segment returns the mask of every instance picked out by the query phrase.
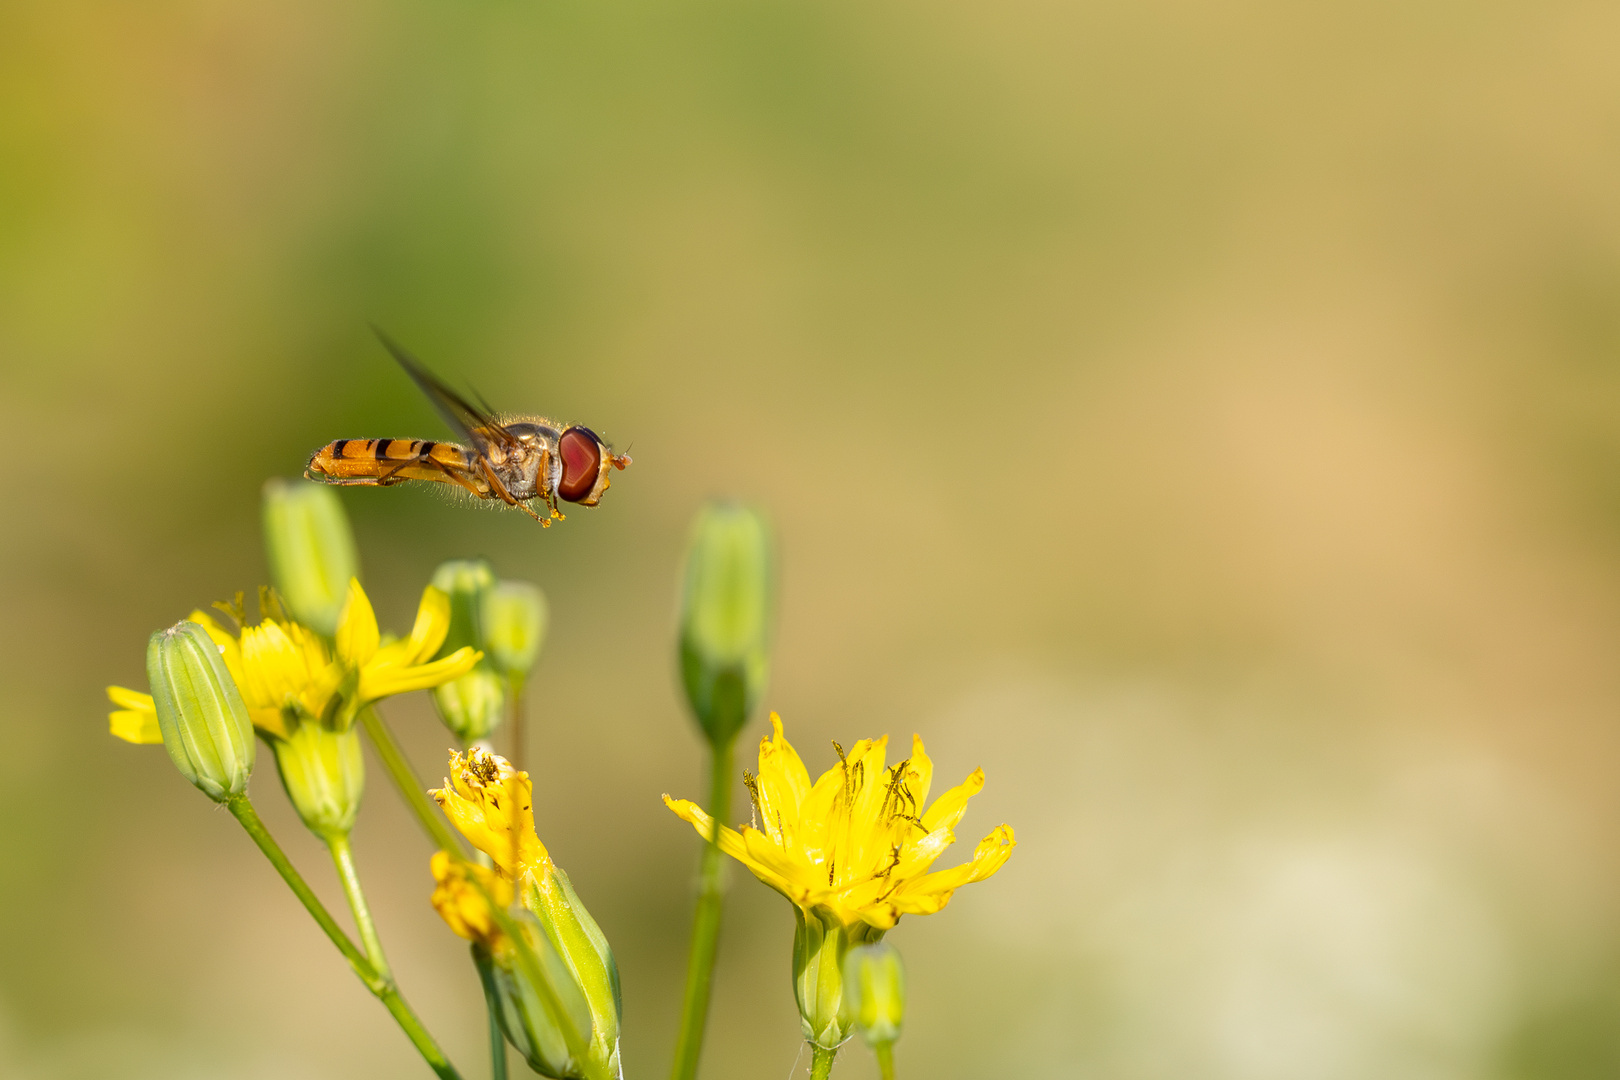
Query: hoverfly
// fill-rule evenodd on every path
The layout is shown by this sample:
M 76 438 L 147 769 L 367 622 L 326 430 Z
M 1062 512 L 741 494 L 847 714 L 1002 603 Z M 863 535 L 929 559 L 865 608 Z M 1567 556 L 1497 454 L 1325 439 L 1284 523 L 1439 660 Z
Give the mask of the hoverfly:
M 545 527 L 565 516 L 558 511 L 557 500 L 595 507 L 609 486 L 609 471 L 631 465 L 630 455 L 615 455 L 610 445 L 588 428 L 531 416 L 497 417 L 487 405 L 475 406 L 443 384 L 418 360 L 379 330 L 378 338 L 454 430 L 465 439 L 465 444 L 407 439 L 341 439 L 328 444 L 309 457 L 304 477 L 336 485 L 391 486 L 411 479 L 455 484 L 479 499 L 497 499 L 528 514 Z M 550 512 L 544 518 L 529 505 L 531 500 L 542 500 Z

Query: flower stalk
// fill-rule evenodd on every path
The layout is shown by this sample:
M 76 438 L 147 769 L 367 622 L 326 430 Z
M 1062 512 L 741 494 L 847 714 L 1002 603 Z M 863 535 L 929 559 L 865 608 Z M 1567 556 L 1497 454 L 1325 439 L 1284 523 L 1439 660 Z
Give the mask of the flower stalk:
M 675 1080 L 693 1080 L 701 1053 L 714 969 L 717 960 L 720 928 L 723 911 L 723 860 L 719 840 L 719 828 L 717 823 L 703 849 L 699 869 L 697 902 L 694 913 L 680 1026 L 671 1076 Z M 708 801 L 715 823 L 726 819 L 730 812 L 730 779 L 733 762 L 733 742 L 710 744 L 710 796 Z
M 351 843 L 347 834 L 339 834 L 328 838 L 327 843 L 359 933 L 367 956 L 378 976 L 384 980 L 392 981 L 392 974 L 363 891 L 353 856 Z
M 460 1075 L 402 997 L 391 977 L 381 974 L 336 922 L 300 875 L 259 818 L 247 796 L 242 794 L 225 800 L 225 804 L 323 931 L 343 955 L 368 990 L 382 1002 L 429 1066 L 443 1080 L 460 1080 Z
M 812 1045 L 812 1056 L 811 1080 L 826 1080 L 829 1076 L 837 1054 L 837 1048 L 830 1049 Z

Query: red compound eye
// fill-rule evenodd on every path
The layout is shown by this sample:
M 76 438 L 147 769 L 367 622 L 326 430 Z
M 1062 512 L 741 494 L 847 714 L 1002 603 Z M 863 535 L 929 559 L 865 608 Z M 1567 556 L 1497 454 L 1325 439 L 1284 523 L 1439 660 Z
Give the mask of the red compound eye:
M 589 496 L 595 487 L 601 468 L 602 456 L 601 443 L 595 433 L 586 428 L 576 426 L 568 429 L 560 436 L 558 446 L 562 467 L 562 476 L 558 489 L 559 496 L 567 502 L 578 502 Z

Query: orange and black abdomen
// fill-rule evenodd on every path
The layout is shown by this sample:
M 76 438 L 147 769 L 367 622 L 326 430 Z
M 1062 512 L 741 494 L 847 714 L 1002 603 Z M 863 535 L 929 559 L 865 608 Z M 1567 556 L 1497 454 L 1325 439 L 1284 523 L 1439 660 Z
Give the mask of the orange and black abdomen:
M 471 466 L 471 455 L 463 448 L 453 443 L 406 439 L 346 439 L 332 442 L 312 455 L 306 467 L 306 475 L 339 484 L 376 484 L 408 479 L 418 479 L 457 482 L 450 473 L 467 471 Z

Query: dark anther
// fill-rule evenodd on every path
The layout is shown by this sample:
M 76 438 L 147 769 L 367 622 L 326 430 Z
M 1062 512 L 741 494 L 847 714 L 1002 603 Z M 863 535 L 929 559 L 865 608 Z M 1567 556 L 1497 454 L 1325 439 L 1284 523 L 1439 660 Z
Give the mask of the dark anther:
M 743 782 L 749 792 L 751 800 L 751 825 L 757 829 L 759 818 L 763 813 L 758 785 L 758 778 L 744 769 L 743 776 Z
M 238 589 L 231 601 L 215 601 L 211 606 L 220 611 L 228 617 L 235 623 L 239 630 L 246 625 L 244 597 L 244 592 Z

